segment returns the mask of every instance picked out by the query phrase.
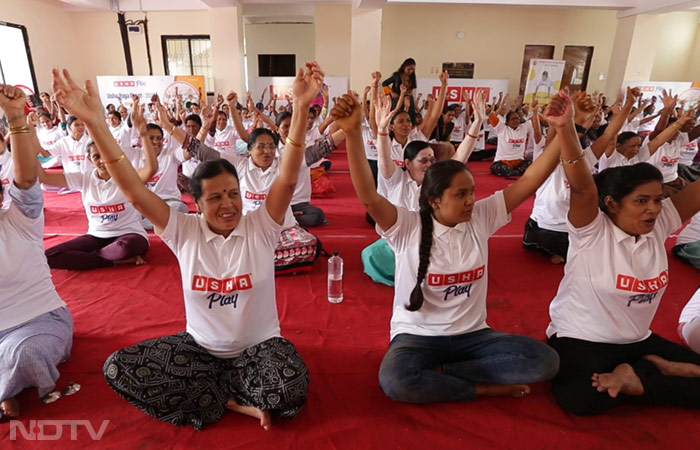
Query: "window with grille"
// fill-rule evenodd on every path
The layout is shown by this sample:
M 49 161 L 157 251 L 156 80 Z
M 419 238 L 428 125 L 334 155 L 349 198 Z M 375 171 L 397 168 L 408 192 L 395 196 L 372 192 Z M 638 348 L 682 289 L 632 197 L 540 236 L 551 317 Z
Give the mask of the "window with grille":
M 210 36 L 206 35 L 191 35 L 187 36 L 161 36 L 164 66 L 166 75 L 200 75 L 204 76 L 206 92 L 212 96 L 214 92 L 213 65 L 211 53 L 211 43 Z

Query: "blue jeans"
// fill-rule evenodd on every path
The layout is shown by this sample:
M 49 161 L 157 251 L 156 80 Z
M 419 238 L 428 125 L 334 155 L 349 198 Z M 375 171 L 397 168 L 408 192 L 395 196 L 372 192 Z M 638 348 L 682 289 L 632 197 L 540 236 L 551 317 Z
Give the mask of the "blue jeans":
M 507 334 L 487 328 L 473 332 L 452 336 L 422 336 L 407 334 L 398 334 L 391 342 L 388 350 L 381 363 L 379 374 L 380 385 L 385 394 L 391 399 L 413 403 L 448 402 L 455 401 L 472 401 L 476 393 L 476 383 L 501 384 L 525 384 L 549 380 L 558 373 L 559 361 L 558 354 L 545 344 L 529 337 Z M 442 373 L 436 371 L 437 366 L 442 369 Z

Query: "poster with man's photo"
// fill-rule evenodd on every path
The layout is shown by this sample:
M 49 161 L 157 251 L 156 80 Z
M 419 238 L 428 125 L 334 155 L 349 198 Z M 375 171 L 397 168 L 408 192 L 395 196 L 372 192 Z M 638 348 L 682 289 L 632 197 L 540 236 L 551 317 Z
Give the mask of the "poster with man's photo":
M 540 105 L 545 105 L 557 94 L 561 85 L 565 64 L 565 60 L 531 59 L 524 97 L 524 103 L 531 103 L 534 97 L 536 97 Z

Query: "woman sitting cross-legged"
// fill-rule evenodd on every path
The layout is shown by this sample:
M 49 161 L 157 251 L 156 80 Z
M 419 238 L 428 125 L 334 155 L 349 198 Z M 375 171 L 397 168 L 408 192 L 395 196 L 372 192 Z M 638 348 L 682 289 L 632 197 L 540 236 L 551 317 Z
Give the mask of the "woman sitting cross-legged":
M 84 270 L 100 268 L 123 264 L 144 264 L 142 257 L 147 251 L 149 247 L 147 234 L 142 224 L 140 215 L 129 202 L 107 169 L 127 157 L 122 153 L 115 158 L 108 157 L 101 144 L 96 140 L 90 142 L 87 147 L 87 158 L 94 167 L 92 171 L 80 172 L 45 172 L 43 168 L 39 168 L 39 178 L 41 182 L 53 186 L 70 188 L 80 192 L 88 221 L 88 232 L 84 235 L 47 249 L 46 254 L 49 265 L 53 269 Z M 157 171 L 157 160 L 150 140 L 148 136 L 142 108 L 136 99 L 131 117 L 134 126 L 140 134 L 144 149 L 145 167 L 139 170 L 138 175 L 143 184 L 147 183 Z
M 16 397 L 25 388 L 35 386 L 39 396 L 43 397 L 52 392 L 59 377 L 57 366 L 68 358 L 72 347 L 73 325 L 71 314 L 54 287 L 44 253 L 43 241 L 44 223 L 42 191 L 36 177 L 38 163 L 37 152 L 39 145 L 33 130 L 27 123 L 25 112 L 26 97 L 20 88 L 0 84 L 0 107 L 6 115 L 11 130 L 8 137 L 13 149 L 11 153 L 14 163 L 14 180 L 6 193 L 0 183 L 0 203 L 4 194 L 13 198 L 8 209 L 0 211 L 0 247 L 4 261 L 0 268 L 0 417 L 16 418 L 20 412 L 20 405 Z
M 287 146 L 279 174 L 262 206 L 243 216 L 239 182 L 235 168 L 224 159 L 201 163 L 193 173 L 192 185 L 199 216 L 180 213 L 146 188 L 129 163 L 123 159 L 109 166 L 109 171 L 128 199 L 148 220 L 177 257 L 181 273 L 187 322 L 186 331 L 173 335 L 151 339 L 117 351 L 108 357 L 104 365 L 104 374 L 108 383 L 119 395 L 152 417 L 180 426 L 190 425 L 198 430 L 219 420 L 227 409 L 258 418 L 265 429 L 270 429 L 272 416 L 294 417 L 305 403 L 308 384 L 308 371 L 292 343 L 282 337 L 276 308 L 273 253 L 294 189 L 304 150 L 296 142 L 302 142 L 310 104 L 323 83 L 323 74 L 317 63 L 308 63 L 306 72 L 300 69 L 294 82 L 294 111 Z M 96 113 L 101 110 L 99 98 L 91 83 L 86 83 L 87 93 L 76 86 L 65 71 L 63 78 L 55 71 L 58 99 L 77 115 L 85 117 L 90 134 L 110 159 L 119 159 L 121 151 Z
M 524 396 L 530 392 L 529 383 L 548 380 L 557 373 L 558 355 L 542 343 L 529 337 L 507 334 L 491 329 L 486 322 L 486 305 L 488 270 L 488 238 L 510 219 L 509 213 L 530 196 L 555 168 L 559 157 L 556 139 L 517 182 L 483 200 L 475 202 L 473 177 L 463 162 L 452 160 L 437 161 L 426 170 L 421 187 L 418 212 L 395 206 L 375 191 L 371 171 L 366 159 L 362 143 L 360 104 L 355 96 L 348 94 L 337 101 L 332 114 L 346 135 L 348 159 L 353 186 L 360 200 L 375 220 L 379 231 L 396 255 L 396 278 L 390 344 L 379 371 L 379 383 L 386 395 L 395 400 L 416 403 L 472 400 L 477 396 L 497 395 Z
M 669 280 L 666 238 L 700 209 L 700 182 L 696 181 L 669 199 L 664 199 L 662 187 L 663 177 L 659 170 L 647 163 L 605 169 L 594 178 L 585 159 L 574 127 L 571 100 L 562 92 L 548 106 L 554 113 L 546 118 L 557 129 L 565 175 L 570 185 L 570 205 L 568 213 L 569 251 L 562 281 L 550 307 L 551 322 L 547 328 L 548 342 L 559 354 L 561 362 L 560 372 L 552 383 L 555 398 L 564 410 L 579 415 L 596 415 L 635 398 L 649 404 L 700 408 L 700 355 L 653 333 L 649 329 Z

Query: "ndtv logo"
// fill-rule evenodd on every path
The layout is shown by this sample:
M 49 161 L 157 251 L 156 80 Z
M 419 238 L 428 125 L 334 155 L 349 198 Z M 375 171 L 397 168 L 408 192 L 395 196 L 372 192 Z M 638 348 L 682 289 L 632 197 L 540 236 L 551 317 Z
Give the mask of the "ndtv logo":
M 644 280 L 640 280 L 632 276 L 620 275 L 617 276 L 617 289 L 628 291 L 643 293 L 656 292 L 668 284 L 669 278 L 667 271 L 663 271 L 659 276 L 651 279 Z
M 245 196 L 246 199 L 255 200 L 265 200 L 266 198 L 266 194 L 262 194 L 250 192 L 251 191 L 246 191 Z
M 237 290 L 246 290 L 252 288 L 252 282 L 249 274 L 239 276 L 225 279 L 219 279 L 203 276 L 193 276 L 192 289 L 194 291 L 205 291 L 223 293 L 228 293 Z
M 114 87 L 135 87 L 136 85 L 135 81 L 114 81 Z
M 24 424 L 20 421 L 13 419 L 10 423 L 10 440 L 17 440 L 17 430 L 19 429 L 21 435 L 27 440 L 49 441 L 61 439 L 64 425 L 70 425 L 70 440 L 77 440 L 77 431 L 79 426 L 84 426 L 87 430 L 93 440 L 100 440 L 102 437 L 110 421 L 105 419 L 96 433 L 89 420 L 29 420 L 29 429 L 25 428 Z M 47 431 L 51 432 L 50 435 Z
M 124 202 L 119 204 L 102 206 L 90 206 L 90 210 L 92 214 L 98 214 L 117 213 L 125 210 Z
M 428 274 L 427 277 L 429 286 L 441 286 L 459 283 L 472 282 L 482 278 L 485 273 L 485 264 L 479 267 L 470 271 L 452 274 Z

